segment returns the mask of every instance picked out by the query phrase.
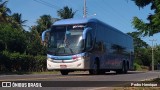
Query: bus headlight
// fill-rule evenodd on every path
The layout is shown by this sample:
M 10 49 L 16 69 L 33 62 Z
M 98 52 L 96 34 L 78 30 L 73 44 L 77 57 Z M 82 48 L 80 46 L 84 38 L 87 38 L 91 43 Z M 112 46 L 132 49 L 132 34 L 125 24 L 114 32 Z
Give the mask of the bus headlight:
M 52 62 L 53 60 L 54 59 L 48 58 L 47 59 L 47 60 Z
M 84 58 L 82 56 L 78 56 L 76 55 L 71 58 L 74 60 L 82 60 Z

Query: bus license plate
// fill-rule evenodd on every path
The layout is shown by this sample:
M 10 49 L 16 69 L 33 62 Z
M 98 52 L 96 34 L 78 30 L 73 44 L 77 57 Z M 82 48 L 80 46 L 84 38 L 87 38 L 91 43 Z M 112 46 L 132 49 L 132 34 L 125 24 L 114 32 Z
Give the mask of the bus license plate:
M 67 65 L 60 65 L 60 68 L 67 68 Z

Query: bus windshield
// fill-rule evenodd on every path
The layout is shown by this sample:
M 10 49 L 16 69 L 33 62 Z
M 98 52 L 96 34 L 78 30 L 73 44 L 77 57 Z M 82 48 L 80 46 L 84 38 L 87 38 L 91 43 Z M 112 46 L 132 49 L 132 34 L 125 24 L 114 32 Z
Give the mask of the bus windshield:
M 48 45 L 48 54 L 55 55 L 72 55 L 82 52 L 82 51 L 84 47 L 83 48 L 84 44 L 83 46 L 82 34 L 84 29 L 84 25 L 72 25 L 68 26 L 53 26 L 51 31 L 50 33 L 50 37 Z

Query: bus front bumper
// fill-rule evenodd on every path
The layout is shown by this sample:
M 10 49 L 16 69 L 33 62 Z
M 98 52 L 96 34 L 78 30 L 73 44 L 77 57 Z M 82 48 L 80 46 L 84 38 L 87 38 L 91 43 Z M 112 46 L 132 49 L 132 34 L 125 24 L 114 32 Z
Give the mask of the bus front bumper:
M 72 62 L 62 62 L 66 60 L 61 61 L 63 60 L 61 60 L 60 62 L 54 62 L 50 60 L 47 59 L 47 69 L 50 70 L 78 70 L 87 69 L 86 65 L 84 63 L 84 59 L 79 60 Z M 87 64 L 87 66 L 88 66 L 88 65 Z

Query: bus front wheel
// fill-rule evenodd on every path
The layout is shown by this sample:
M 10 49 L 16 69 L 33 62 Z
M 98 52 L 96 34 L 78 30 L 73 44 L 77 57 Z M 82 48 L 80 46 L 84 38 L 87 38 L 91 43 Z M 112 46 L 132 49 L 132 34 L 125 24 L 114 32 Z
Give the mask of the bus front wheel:
M 68 75 L 69 72 L 66 70 L 61 70 L 60 73 L 61 71 L 61 75 Z
M 98 75 L 99 73 L 99 66 L 98 62 L 95 62 L 93 68 L 94 69 L 89 70 L 89 74 L 94 75 Z

